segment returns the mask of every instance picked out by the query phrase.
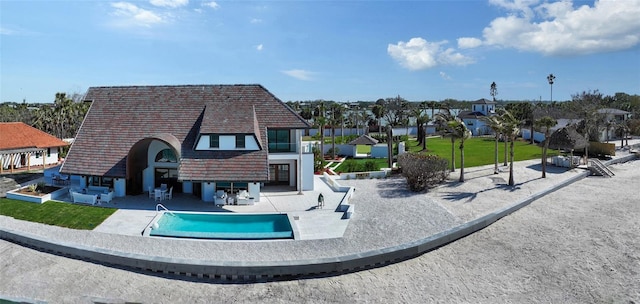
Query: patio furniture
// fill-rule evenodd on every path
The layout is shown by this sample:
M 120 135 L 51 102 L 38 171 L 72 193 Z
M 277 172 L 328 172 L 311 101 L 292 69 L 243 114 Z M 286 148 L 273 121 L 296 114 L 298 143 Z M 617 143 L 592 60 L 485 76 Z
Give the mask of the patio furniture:
M 249 193 L 245 190 L 241 190 L 236 197 L 236 201 L 238 205 L 253 205 L 254 203 L 254 198 L 252 197 L 250 197 Z
M 172 197 L 173 186 L 172 186 L 167 193 L 164 194 L 164 198 L 165 200 L 169 200 L 173 198 Z
M 106 193 L 100 194 L 100 202 L 103 203 L 109 203 L 112 201 L 114 193 L 113 191 L 109 191 Z
M 155 200 L 155 193 L 152 189 L 152 187 L 148 187 L 149 197 L 150 198 L 154 198 Z
M 166 192 L 167 188 L 167 184 L 161 184 L 160 189 L 165 190 Z
M 155 198 L 154 200 L 158 201 L 162 201 L 164 199 L 164 195 L 165 191 L 159 188 L 157 188 L 153 191 L 155 191 Z
M 217 206 L 221 206 L 226 204 L 227 203 L 226 198 L 227 200 L 227 195 L 225 191 L 223 190 L 217 190 L 215 196 L 215 200 L 214 204 Z
M 95 205 L 97 201 L 97 195 L 79 193 L 77 192 L 71 192 L 71 195 L 74 203 L 84 203 L 88 204 Z

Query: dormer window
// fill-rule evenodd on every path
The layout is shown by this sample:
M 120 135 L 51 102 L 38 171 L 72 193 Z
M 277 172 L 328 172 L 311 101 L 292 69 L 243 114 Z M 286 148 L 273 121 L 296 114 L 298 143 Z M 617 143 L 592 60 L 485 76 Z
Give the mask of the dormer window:
M 215 134 L 211 134 L 209 137 L 210 140 L 209 144 L 210 148 L 219 148 L 220 146 L 220 140 L 219 135 Z
M 235 141 L 236 145 L 235 145 L 237 149 L 240 148 L 245 148 L 245 135 L 243 134 L 241 135 L 236 135 L 235 137 Z

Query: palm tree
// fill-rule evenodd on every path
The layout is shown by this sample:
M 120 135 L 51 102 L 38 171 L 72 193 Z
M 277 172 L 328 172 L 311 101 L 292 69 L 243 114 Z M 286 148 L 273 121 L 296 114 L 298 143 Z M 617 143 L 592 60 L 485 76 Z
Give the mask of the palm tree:
M 329 106 L 330 110 L 331 110 L 331 114 L 330 118 L 328 122 L 329 123 L 331 127 L 332 145 L 332 159 L 336 158 L 335 152 L 336 148 L 335 146 L 336 142 L 335 137 L 335 129 L 337 125 L 341 122 L 342 111 L 342 107 L 341 105 L 334 102 L 331 102 Z
M 520 121 L 515 118 L 509 112 L 505 110 L 503 114 L 501 115 L 503 120 L 503 132 L 505 136 L 509 139 L 510 143 L 510 172 L 508 185 L 512 186 L 515 184 L 514 179 L 513 173 L 514 159 L 514 144 L 516 136 L 519 134 L 520 128 Z
M 319 130 L 321 139 L 320 142 L 320 154 L 324 159 L 324 140 L 325 142 L 324 133 L 324 128 L 327 122 L 327 120 L 325 116 L 325 110 L 324 101 L 320 101 L 320 102 L 316 109 L 315 108 L 314 116 L 316 116 L 315 120 L 318 125 Z
M 549 116 L 545 116 L 535 121 L 536 127 L 540 129 L 544 129 L 545 137 L 542 153 L 542 178 L 546 178 L 547 153 L 549 145 L 549 138 L 551 133 L 550 131 L 553 126 L 557 125 L 557 121 Z
M 440 111 L 435 117 L 435 121 L 437 122 L 440 127 L 440 131 L 442 135 L 450 137 L 451 141 L 451 168 L 451 172 L 455 172 L 455 143 L 456 137 L 452 135 L 453 131 L 449 125 L 450 122 L 456 121 L 457 117 L 453 116 L 448 108 L 445 108 L 444 111 Z
M 499 116 L 495 115 L 491 115 L 493 116 L 488 116 L 481 118 L 486 124 L 494 133 L 495 144 L 494 147 L 494 174 L 499 174 L 498 161 L 499 163 L 498 154 L 499 151 L 498 146 L 499 138 L 502 131 L 503 126 Z
M 464 182 L 464 144 L 465 140 L 471 137 L 471 131 L 467 128 L 465 123 L 461 119 L 456 119 L 447 123 L 451 131 L 451 137 L 453 138 L 460 139 L 460 146 L 459 144 L 461 162 L 460 167 L 460 173 L 459 182 Z
M 373 106 L 372 111 L 377 121 L 378 126 L 379 128 L 379 132 L 378 132 L 381 136 L 382 132 L 382 128 L 381 119 L 384 115 L 384 109 L 383 105 L 377 104 Z

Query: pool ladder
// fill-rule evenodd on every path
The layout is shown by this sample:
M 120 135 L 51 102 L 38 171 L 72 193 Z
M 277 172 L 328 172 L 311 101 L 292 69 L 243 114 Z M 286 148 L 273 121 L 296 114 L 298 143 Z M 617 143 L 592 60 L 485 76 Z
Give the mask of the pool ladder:
M 164 206 L 165 205 L 159 204 L 157 204 L 156 207 L 156 212 L 159 212 L 161 207 L 163 209 L 167 212 L 174 216 L 175 216 L 175 214 Z

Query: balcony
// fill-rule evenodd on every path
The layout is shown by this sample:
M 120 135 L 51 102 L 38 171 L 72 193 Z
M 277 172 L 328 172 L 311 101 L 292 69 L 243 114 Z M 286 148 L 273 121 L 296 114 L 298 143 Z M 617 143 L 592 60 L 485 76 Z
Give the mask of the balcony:
M 269 143 L 268 145 L 269 153 L 287 153 L 296 152 L 296 143 L 280 142 L 276 143 Z

